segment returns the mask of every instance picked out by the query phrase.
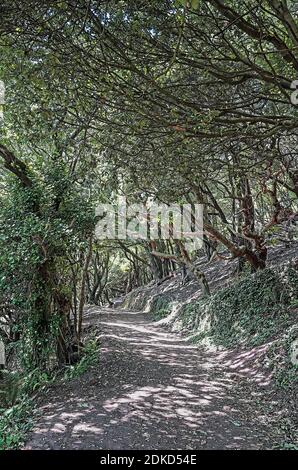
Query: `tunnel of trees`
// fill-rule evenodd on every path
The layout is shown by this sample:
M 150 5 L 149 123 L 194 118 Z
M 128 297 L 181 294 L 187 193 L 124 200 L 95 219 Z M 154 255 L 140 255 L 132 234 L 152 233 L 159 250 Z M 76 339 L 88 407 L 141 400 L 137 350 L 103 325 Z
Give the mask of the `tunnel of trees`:
M 272 235 L 283 225 L 290 241 L 291 230 L 297 219 L 298 176 L 297 157 L 298 116 L 297 111 L 298 47 L 297 2 L 284 0 L 128 1 L 36 1 L 2 0 L 0 7 L 0 77 L 5 86 L 0 135 L 0 312 L 1 336 L 11 354 L 16 354 L 26 370 L 68 364 L 74 343 L 80 347 L 84 304 L 111 305 L 114 299 L 150 282 L 159 283 L 179 270 L 194 277 L 207 297 L 210 293 L 203 266 L 197 267 L 196 258 L 205 253 L 206 266 L 212 259 L 237 259 L 238 270 L 248 269 L 254 272 L 265 268 Z M 149 198 L 164 203 L 204 204 L 204 244 L 200 250 L 188 250 L 185 240 L 100 240 L 93 236 L 97 220 L 95 210 L 99 203 L 114 203 L 119 195 L 125 196 L 130 204 L 146 202 Z

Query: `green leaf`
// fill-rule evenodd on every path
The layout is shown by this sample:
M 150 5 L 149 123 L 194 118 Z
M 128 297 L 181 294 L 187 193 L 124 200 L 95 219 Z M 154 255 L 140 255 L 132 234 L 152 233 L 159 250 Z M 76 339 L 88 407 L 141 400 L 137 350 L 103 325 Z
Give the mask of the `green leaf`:
M 199 8 L 200 6 L 200 0 L 191 0 L 191 8 L 195 10 Z

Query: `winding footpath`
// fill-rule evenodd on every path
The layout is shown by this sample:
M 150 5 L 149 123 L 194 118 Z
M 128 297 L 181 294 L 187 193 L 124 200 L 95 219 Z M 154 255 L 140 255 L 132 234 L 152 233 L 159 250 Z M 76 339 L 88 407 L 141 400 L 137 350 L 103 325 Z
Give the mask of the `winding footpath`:
M 169 333 L 151 321 L 147 314 L 92 308 L 88 310 L 86 328 L 96 327 L 101 343 L 101 351 L 98 364 L 79 378 L 52 386 L 38 399 L 37 414 L 33 430 L 24 449 L 207 449 L 251 449 L 270 448 L 274 441 L 272 427 L 259 404 L 267 401 L 268 409 L 274 409 L 274 400 L 268 391 L 269 383 L 268 377 L 258 371 L 255 364 L 263 352 L 262 348 L 240 353 L 215 352 L 211 353 L 200 349 L 175 333 Z

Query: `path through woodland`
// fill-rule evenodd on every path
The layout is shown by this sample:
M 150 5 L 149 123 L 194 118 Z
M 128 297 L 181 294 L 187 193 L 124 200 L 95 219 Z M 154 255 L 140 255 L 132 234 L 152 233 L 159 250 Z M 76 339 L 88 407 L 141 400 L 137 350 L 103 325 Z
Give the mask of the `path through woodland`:
M 267 403 L 267 409 L 274 409 L 274 400 L 269 392 L 269 380 L 255 366 L 257 359 L 262 353 L 262 347 L 245 352 L 211 352 L 203 351 L 180 336 L 167 332 L 154 324 L 146 314 L 105 309 L 99 312 L 97 308 L 92 308 L 87 316 L 87 322 L 97 329 L 101 339 L 101 353 L 98 365 L 78 379 L 51 387 L 39 401 L 37 421 L 25 449 L 208 449 L 255 449 L 271 447 L 276 436 L 260 404 Z

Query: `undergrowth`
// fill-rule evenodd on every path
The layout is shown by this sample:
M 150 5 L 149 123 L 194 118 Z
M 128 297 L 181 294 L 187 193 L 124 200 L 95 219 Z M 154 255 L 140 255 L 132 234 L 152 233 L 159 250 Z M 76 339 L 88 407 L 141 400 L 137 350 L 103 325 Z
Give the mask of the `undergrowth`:
M 20 447 L 24 442 L 26 435 L 32 426 L 33 403 L 32 398 L 33 394 L 38 390 L 42 390 L 52 382 L 55 378 L 44 372 L 41 372 L 38 368 L 27 374 L 23 374 L 18 372 L 3 371 L 0 383 L 0 450 L 15 449 Z
M 160 295 L 154 298 L 151 303 L 150 308 L 150 312 L 152 315 L 154 320 L 159 320 L 166 317 L 170 314 L 171 310 L 171 304 L 168 299 Z
M 34 408 L 33 399 L 35 394 L 40 392 L 53 383 L 60 379 L 69 380 L 78 377 L 84 373 L 98 361 L 99 347 L 97 340 L 89 340 L 84 347 L 81 359 L 75 365 L 65 367 L 61 376 L 61 371 L 48 373 L 37 369 L 25 374 L 20 372 L 3 371 L 0 383 L 0 450 L 19 449 L 25 441 L 26 436 L 32 427 Z
M 211 296 L 186 305 L 182 307 L 180 318 L 184 330 L 197 331 L 199 336 L 206 335 L 210 336 L 215 344 L 227 347 L 232 347 L 242 344 L 249 346 L 257 346 L 270 339 L 275 338 L 277 334 L 284 331 L 297 320 L 298 294 L 298 273 L 292 267 L 279 271 L 275 271 L 269 268 L 259 272 L 252 276 L 245 277 L 231 286 L 218 291 Z
M 272 341 L 268 354 L 269 363 L 274 372 L 275 380 L 283 387 L 295 387 L 298 383 L 297 365 L 293 364 L 291 360 L 291 346 L 298 337 L 298 272 L 290 265 L 274 269 L 267 268 L 252 275 L 247 275 L 230 286 L 213 293 L 212 295 L 181 306 L 179 314 L 175 320 L 175 329 L 192 335 L 192 343 L 207 343 L 228 348 L 240 346 L 253 347 Z M 168 298 L 158 296 L 152 304 L 151 312 L 155 318 L 161 318 L 170 314 L 171 306 Z
M 64 375 L 64 380 L 68 380 L 76 378 L 82 375 L 94 365 L 97 363 L 98 359 L 99 351 L 99 347 L 98 343 L 96 339 L 91 339 L 93 340 L 88 341 L 84 347 L 83 352 L 83 356 L 76 364 L 66 367 Z

